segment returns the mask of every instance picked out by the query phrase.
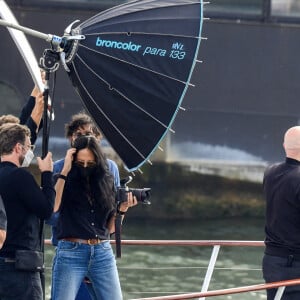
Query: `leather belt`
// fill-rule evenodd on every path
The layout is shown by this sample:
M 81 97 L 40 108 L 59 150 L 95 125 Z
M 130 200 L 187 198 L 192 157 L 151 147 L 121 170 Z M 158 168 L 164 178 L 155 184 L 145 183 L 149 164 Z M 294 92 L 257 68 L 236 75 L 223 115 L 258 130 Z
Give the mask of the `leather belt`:
M 273 246 L 267 245 L 266 249 L 265 250 L 265 254 L 272 256 L 276 256 L 284 258 L 287 258 L 291 256 L 296 260 L 300 260 L 300 253 L 299 251 L 297 252 L 296 253 L 288 249 L 284 249 L 275 247 Z
M 106 240 L 102 240 L 97 238 L 93 239 L 89 239 L 85 240 L 86 239 L 70 238 L 65 238 L 61 240 L 66 241 L 78 243 L 92 245 L 96 245 L 101 243 L 105 241 L 108 241 Z

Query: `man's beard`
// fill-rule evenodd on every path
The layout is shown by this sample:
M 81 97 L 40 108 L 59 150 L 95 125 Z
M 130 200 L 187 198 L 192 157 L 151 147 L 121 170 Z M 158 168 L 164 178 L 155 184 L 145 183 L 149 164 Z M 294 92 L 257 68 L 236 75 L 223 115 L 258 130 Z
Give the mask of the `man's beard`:
M 19 158 L 19 164 L 21 167 L 25 158 L 24 154 L 23 156 L 22 154 Z

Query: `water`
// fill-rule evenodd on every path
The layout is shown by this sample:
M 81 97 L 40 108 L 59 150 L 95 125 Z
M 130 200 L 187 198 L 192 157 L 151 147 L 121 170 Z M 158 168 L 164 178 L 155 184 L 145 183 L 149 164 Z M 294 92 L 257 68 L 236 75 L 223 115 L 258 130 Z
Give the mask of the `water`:
M 199 292 L 201 288 L 211 253 L 213 247 L 177 246 L 122 246 L 122 258 L 117 260 L 122 289 L 125 300 L 143 297 L 160 296 L 180 293 Z M 208 240 L 263 240 L 264 236 L 263 230 L 265 222 L 261 219 L 237 219 L 190 221 L 171 221 L 135 220 L 128 217 L 125 221 L 122 233 L 122 239 L 141 239 Z M 263 247 L 221 247 L 216 266 L 210 285 L 209 290 L 230 288 L 256 284 L 263 282 L 261 271 L 261 261 L 263 253 Z M 265 291 L 215 297 L 210 299 L 237 299 L 241 300 L 266 299 Z M 53 254 L 53 247 L 46 247 L 46 265 L 50 267 Z M 48 295 L 50 290 L 50 269 L 47 273 L 47 289 Z

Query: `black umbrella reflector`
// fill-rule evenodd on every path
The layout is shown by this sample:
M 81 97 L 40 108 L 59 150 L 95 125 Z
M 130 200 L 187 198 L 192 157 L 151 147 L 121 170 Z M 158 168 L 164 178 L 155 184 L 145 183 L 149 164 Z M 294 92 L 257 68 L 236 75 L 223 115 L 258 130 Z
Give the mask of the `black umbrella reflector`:
M 200 41 L 203 17 L 203 1 L 189 0 L 146 0 L 130 2 L 105 11 L 84 22 L 72 31 L 72 35 L 80 34 L 85 36 L 84 40 L 74 41 L 67 53 L 66 61 L 70 69 L 69 75 L 85 106 L 111 145 L 123 161 L 130 172 L 137 169 L 147 160 L 157 147 L 171 126 L 188 87 L 192 71 L 196 62 Z

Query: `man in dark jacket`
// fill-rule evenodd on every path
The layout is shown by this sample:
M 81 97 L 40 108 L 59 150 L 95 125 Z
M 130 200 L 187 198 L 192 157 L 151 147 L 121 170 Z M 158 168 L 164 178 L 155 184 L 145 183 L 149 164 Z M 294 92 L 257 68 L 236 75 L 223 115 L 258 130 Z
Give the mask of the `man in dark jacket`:
M 0 154 L 1 158 L 0 169 L 0 194 L 3 200 L 7 217 L 7 232 L 6 239 L 0 253 L 0 300 L 6 300 L 10 299 L 19 300 L 41 300 L 43 296 L 40 275 L 38 271 L 26 271 L 18 269 L 15 267 L 16 255 L 20 253 L 20 250 L 27 250 L 27 254 L 40 250 L 41 243 L 40 238 L 40 222 L 50 217 L 53 211 L 55 192 L 52 182 L 52 175 L 53 165 L 51 152 L 44 159 L 36 158 L 41 172 L 41 189 L 31 174 L 20 166 L 28 166 L 33 156 L 32 148 L 30 140 L 30 132 L 27 126 L 11 123 L 2 125 L 0 129 Z
M 266 282 L 272 282 L 300 278 L 300 126 L 295 126 L 286 131 L 284 138 L 284 147 L 286 155 L 285 161 L 280 163 L 274 164 L 268 167 L 265 172 L 263 184 L 266 201 L 265 250 L 265 254 L 263 260 L 263 274 Z M 281 300 L 300 300 L 300 286 L 286 287 Z M 276 289 L 269 289 L 267 292 L 268 300 L 274 299 L 276 293 Z
M 37 136 L 38 131 L 42 128 L 42 120 L 44 104 L 44 98 L 43 93 L 39 91 L 39 89 L 35 86 L 27 102 L 23 107 L 19 118 L 13 115 L 9 114 L 0 116 L 0 126 L 7 123 L 19 123 L 26 126 L 30 129 L 31 135 L 30 137 L 32 145 L 36 142 Z

